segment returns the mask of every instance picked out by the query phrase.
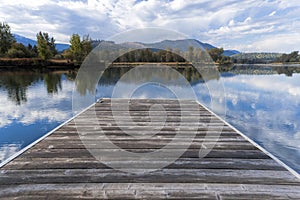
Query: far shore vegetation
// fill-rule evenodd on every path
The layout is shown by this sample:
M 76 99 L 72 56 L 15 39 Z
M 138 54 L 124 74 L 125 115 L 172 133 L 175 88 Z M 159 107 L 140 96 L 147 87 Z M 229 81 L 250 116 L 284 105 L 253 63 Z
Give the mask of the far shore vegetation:
M 75 33 L 70 36 L 70 47 L 60 52 L 56 49 L 55 38 L 50 36 L 47 32 L 40 32 L 36 34 L 37 45 L 28 44 L 27 46 L 21 43 L 17 43 L 16 40 L 11 32 L 10 27 L 7 23 L 3 22 L 0 25 L 0 66 L 7 66 L 8 68 L 14 66 L 25 67 L 65 66 L 66 68 L 79 67 L 85 58 L 100 41 L 98 40 L 92 40 L 88 35 L 81 37 L 79 34 Z M 138 62 L 179 62 L 183 63 L 187 61 L 178 55 L 184 54 L 187 58 L 201 58 L 203 53 L 207 52 L 216 64 L 222 64 L 245 63 L 249 64 L 264 63 L 300 63 L 300 56 L 298 51 L 291 52 L 290 54 L 268 53 L 242 53 L 231 56 L 225 56 L 223 48 L 199 49 L 190 46 L 186 52 L 182 52 L 178 49 L 167 48 L 166 50 L 141 49 L 132 51 L 122 54 L 122 50 L 120 50 L 120 57 L 113 62 L 129 63 Z M 109 52 L 107 50 L 102 53 L 101 57 L 109 56 Z
M 0 66 L 49 66 L 53 65 L 68 66 L 78 66 L 89 53 L 92 49 L 92 41 L 89 36 L 85 36 L 81 38 L 78 34 L 73 34 L 70 38 L 70 48 L 60 52 L 56 48 L 55 39 L 46 32 L 41 32 L 37 33 L 36 37 L 37 41 L 37 45 L 32 46 L 31 44 L 25 45 L 21 43 L 17 43 L 16 40 L 11 32 L 9 24 L 2 22 L 4 23 L 0 23 Z

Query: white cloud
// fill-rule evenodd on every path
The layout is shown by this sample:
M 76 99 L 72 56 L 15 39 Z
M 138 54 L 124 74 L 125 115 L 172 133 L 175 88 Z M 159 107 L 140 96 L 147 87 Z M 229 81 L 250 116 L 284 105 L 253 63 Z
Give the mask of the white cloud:
M 274 11 L 270 13 L 269 16 L 274 16 L 276 13 L 276 11 Z
M 284 34 L 274 34 L 259 38 L 259 39 L 246 47 L 245 48 L 246 51 L 252 51 L 271 52 L 275 52 L 273 51 L 281 52 L 285 52 L 298 51 L 300 48 L 299 43 L 300 45 L 300 34 L 298 33 L 286 33 Z
M 0 21 L 7 21 L 11 26 L 13 31 L 31 38 L 35 38 L 37 31 L 46 31 L 55 37 L 57 41 L 64 42 L 68 42 L 70 35 L 75 32 L 83 35 L 88 33 L 94 38 L 104 39 L 114 34 L 131 29 L 149 27 L 157 27 L 170 29 L 181 32 L 193 38 L 219 46 L 226 48 L 237 48 L 242 51 L 269 51 L 289 52 L 300 46 L 300 42 L 297 38 L 297 34 L 300 30 L 300 16 L 299 18 L 300 5 L 299 1 L 263 1 L 251 0 L 247 1 L 229 0 L 225 1 L 191 0 L 158 1 L 154 0 L 143 1 L 127 0 L 81 0 L 58 0 L 24 1 L 19 0 L 15 1 L 2 1 L 0 5 Z M 289 39 L 295 42 L 290 46 L 289 42 L 282 41 L 282 39 Z M 258 48 L 256 44 L 260 44 Z

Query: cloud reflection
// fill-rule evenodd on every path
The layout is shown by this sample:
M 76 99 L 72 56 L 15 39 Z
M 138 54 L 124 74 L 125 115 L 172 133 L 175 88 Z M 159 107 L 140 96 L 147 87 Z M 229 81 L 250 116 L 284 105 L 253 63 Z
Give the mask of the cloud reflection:
M 227 77 L 222 77 L 226 92 L 227 110 L 226 120 L 252 139 L 260 144 L 283 161 L 300 172 L 300 113 L 300 101 L 299 97 L 300 83 L 300 74 L 293 74 L 292 78 L 284 75 L 242 75 Z M 200 83 L 196 87 L 199 89 L 203 87 Z
M 12 155 L 16 153 L 21 149 L 21 145 L 19 144 L 6 144 L 8 145 L 4 145 L 0 147 L 0 162 Z
M 4 91 L 1 91 L 0 100 L 0 118 L 0 128 L 7 126 L 15 122 L 18 122 L 27 125 L 35 123 L 38 120 L 45 120 L 49 122 L 60 122 L 68 118 L 70 114 L 70 110 L 67 111 L 56 107 L 61 103 L 65 101 L 71 101 L 72 92 L 74 84 L 71 82 L 66 81 L 62 81 L 62 87 L 64 91 L 54 94 L 50 96 L 43 84 L 37 84 L 33 87 L 29 87 L 27 93 L 27 103 L 20 105 L 16 105 L 15 102 L 8 100 L 8 98 Z

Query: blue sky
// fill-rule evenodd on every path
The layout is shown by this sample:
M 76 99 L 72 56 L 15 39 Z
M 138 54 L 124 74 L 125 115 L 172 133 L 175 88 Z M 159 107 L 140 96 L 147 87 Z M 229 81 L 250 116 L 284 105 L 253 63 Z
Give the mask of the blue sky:
M 68 43 L 71 33 L 88 34 L 93 38 L 104 39 L 118 33 L 136 28 L 153 27 L 159 27 L 174 30 L 201 41 L 210 43 L 216 46 L 228 49 L 236 49 L 245 52 L 251 52 L 255 51 L 266 52 L 289 52 L 295 50 L 300 50 L 300 0 L 247 0 L 243 1 L 237 0 L 224 0 L 220 1 L 212 0 L 167 0 L 163 1 L 151 0 L 146 1 L 124 0 L 36 0 L 29 1 L 25 0 L 20 0 L 8 1 L 0 0 L 0 21 L 7 21 L 12 28 L 12 32 L 34 39 L 37 32 L 44 31 L 55 37 L 58 42 L 63 42 Z

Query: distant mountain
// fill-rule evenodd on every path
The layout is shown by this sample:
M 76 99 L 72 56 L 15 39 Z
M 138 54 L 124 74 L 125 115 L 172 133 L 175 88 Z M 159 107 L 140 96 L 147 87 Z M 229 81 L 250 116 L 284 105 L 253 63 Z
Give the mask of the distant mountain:
M 186 39 L 184 40 L 165 40 L 161 42 L 150 44 L 143 44 L 146 46 L 150 46 L 153 48 L 164 49 L 168 47 L 174 49 L 176 48 L 181 50 L 182 51 L 187 51 L 189 46 L 199 46 L 203 48 L 203 49 L 207 49 L 209 50 L 213 48 L 218 48 L 208 43 L 203 43 L 195 39 Z M 236 50 L 224 50 L 223 56 L 231 56 L 237 54 L 241 53 L 240 52 Z
M 17 34 L 13 34 L 13 35 L 18 43 L 21 43 L 26 46 L 29 44 L 33 45 L 31 46 L 37 45 L 37 41 L 33 40 Z M 56 48 L 58 51 L 62 51 L 69 48 L 70 45 L 68 44 L 56 43 Z
M 57 43 L 56 44 L 56 49 L 61 52 L 62 51 L 69 48 L 71 46 L 69 44 Z
M 183 40 L 166 40 L 159 42 L 150 44 L 140 43 L 147 47 L 155 48 L 160 49 L 172 48 L 173 49 L 178 49 L 181 51 L 187 51 L 190 45 L 191 46 L 198 46 L 203 48 L 204 49 L 208 49 L 215 48 L 215 47 L 209 44 L 205 43 L 203 43 L 195 39 L 187 39 Z
M 212 45 L 207 43 L 203 43 L 195 39 L 186 39 L 184 40 L 165 40 L 160 42 L 152 43 L 129 42 L 118 44 L 117 44 L 112 41 L 93 41 L 93 47 L 95 47 L 101 43 L 102 47 L 104 47 L 108 49 L 106 50 L 110 50 L 131 49 L 144 48 L 161 49 L 172 48 L 174 51 L 174 49 L 178 49 L 181 51 L 187 51 L 189 47 L 189 46 L 200 47 L 204 49 L 209 49 L 216 48 L 216 47 Z M 229 56 L 237 54 L 241 53 L 240 52 L 236 50 L 224 50 L 224 54 L 225 56 Z
M 33 46 L 37 44 L 37 43 L 36 41 L 25 37 L 17 34 L 13 34 L 14 37 L 18 43 L 21 43 L 26 46 L 29 44 L 31 44 Z
M 223 55 L 226 56 L 232 56 L 238 54 L 240 54 L 240 52 L 236 50 L 224 50 L 224 51 Z

